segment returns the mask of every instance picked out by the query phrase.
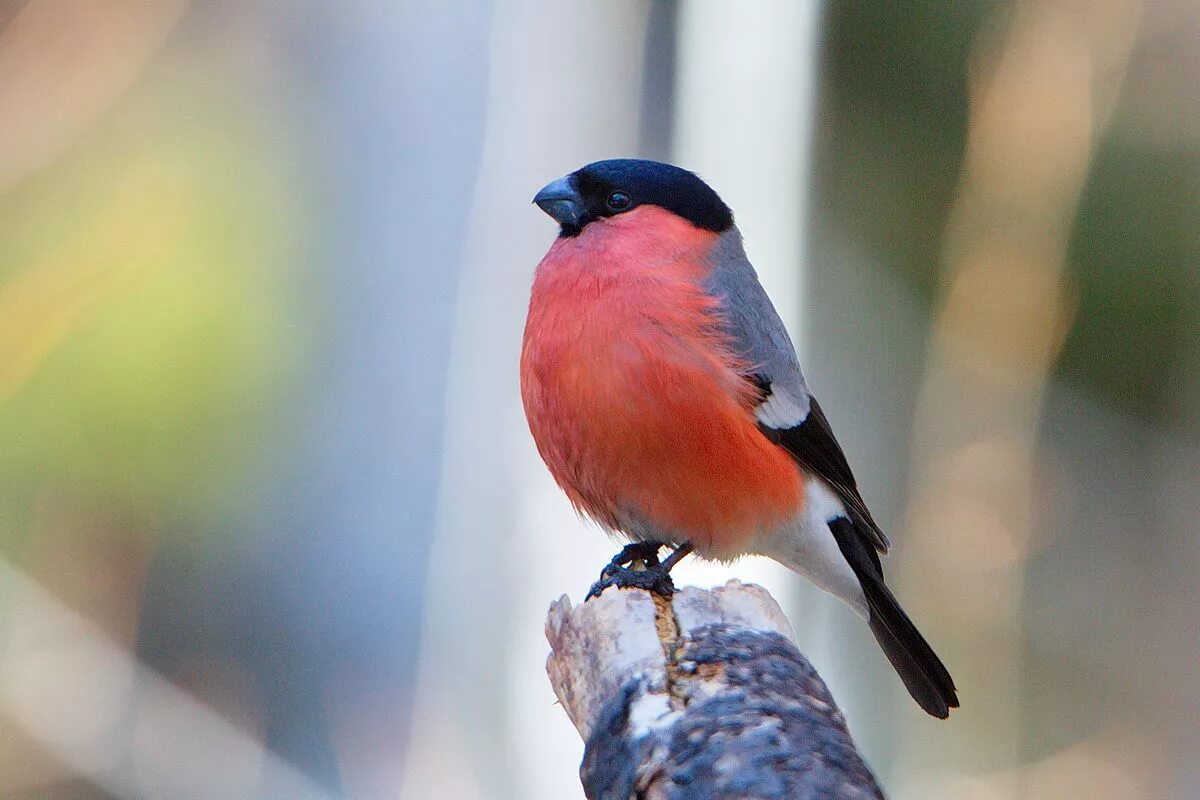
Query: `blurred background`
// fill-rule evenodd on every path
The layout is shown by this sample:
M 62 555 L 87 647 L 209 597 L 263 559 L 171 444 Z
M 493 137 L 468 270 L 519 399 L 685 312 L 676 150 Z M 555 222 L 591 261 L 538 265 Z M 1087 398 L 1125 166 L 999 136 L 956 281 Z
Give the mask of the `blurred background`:
M 0 797 L 44 800 L 435 797 L 456 800 L 582 798 L 576 771 L 583 749 L 544 676 L 544 610 L 562 592 L 578 601 L 614 546 L 574 516 L 537 459 L 518 404 L 516 362 L 532 270 L 556 232 L 529 200 L 542 184 L 596 158 L 633 155 L 671 160 L 698 171 L 729 201 L 869 500 L 896 545 L 887 566 L 901 599 L 952 669 L 964 707 L 944 724 L 919 712 L 854 615 L 770 564 L 680 567 L 683 582 L 762 581 L 786 606 L 802 646 L 827 681 L 891 798 L 1200 798 L 1200 224 L 1200 6 L 1191 0 L 1041 0 L 875 3 L 800 3 L 300 0 L 0 0 Z

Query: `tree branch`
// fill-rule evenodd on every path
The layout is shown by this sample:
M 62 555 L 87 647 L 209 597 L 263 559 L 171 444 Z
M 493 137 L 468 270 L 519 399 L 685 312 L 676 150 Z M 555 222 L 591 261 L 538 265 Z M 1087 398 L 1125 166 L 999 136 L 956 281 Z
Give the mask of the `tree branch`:
M 709 592 L 688 586 L 669 600 L 638 590 L 609 590 L 597 599 L 573 608 L 565 595 L 550 607 L 546 629 L 552 651 L 546 666 L 555 692 L 586 744 L 580 777 L 588 800 L 713 800 L 728 798 L 774 800 L 883 798 L 882 793 L 853 744 L 843 718 L 818 675 L 792 642 L 792 630 L 778 605 L 762 587 L 733 581 Z

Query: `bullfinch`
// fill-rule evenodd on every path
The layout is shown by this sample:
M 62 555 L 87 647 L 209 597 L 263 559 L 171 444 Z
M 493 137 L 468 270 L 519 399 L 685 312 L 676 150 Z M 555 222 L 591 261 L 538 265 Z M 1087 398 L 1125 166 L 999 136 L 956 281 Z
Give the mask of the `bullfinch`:
M 683 168 L 647 160 L 619 159 L 594 162 L 543 187 L 533 201 L 560 225 L 559 235 L 535 270 L 520 362 L 521 397 L 539 454 L 574 507 L 608 531 L 631 542 L 604 572 L 593 594 L 612 584 L 671 590 L 668 570 L 689 551 L 707 559 L 729 560 L 745 554 L 767 555 L 839 598 L 862 616 L 913 698 L 927 713 L 943 719 L 958 702 L 952 677 L 885 585 L 880 556 L 890 548 L 888 539 L 872 517 L 822 408 L 809 390 L 787 332 L 746 255 L 731 210 L 703 180 Z M 661 547 L 675 547 L 663 562 L 656 558 Z M 636 559 L 650 568 L 625 568 Z

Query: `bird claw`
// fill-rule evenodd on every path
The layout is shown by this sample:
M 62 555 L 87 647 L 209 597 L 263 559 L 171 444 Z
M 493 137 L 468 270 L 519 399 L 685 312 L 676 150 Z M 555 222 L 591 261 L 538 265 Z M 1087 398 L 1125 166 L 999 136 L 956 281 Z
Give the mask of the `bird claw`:
M 677 591 L 668 571 L 660 564 L 644 569 L 635 569 L 628 567 L 620 567 L 610 564 L 602 571 L 601 578 L 592 585 L 585 597 L 585 601 L 598 597 L 609 587 L 640 589 L 652 592 L 669 599 Z
M 651 541 L 641 541 L 626 545 L 618 554 L 614 556 L 606 570 L 610 568 L 619 568 L 639 560 L 645 562 L 648 567 L 659 565 L 658 552 L 664 545 L 660 543 Z
M 654 542 L 638 542 L 626 546 L 602 569 L 599 580 L 592 585 L 585 598 L 585 602 L 601 595 L 604 590 L 610 587 L 643 589 L 670 598 L 676 589 L 669 573 L 669 567 L 665 567 L 659 560 L 658 552 L 662 545 Z M 644 568 L 634 568 L 633 564 L 640 561 L 644 564 Z

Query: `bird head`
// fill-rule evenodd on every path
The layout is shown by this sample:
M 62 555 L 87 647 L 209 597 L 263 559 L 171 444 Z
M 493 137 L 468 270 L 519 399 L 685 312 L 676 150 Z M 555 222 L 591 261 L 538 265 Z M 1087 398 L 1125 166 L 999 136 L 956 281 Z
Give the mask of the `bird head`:
M 732 212 L 712 188 L 692 172 L 666 163 L 636 159 L 615 159 L 594 162 L 548 184 L 532 200 L 560 225 L 560 237 L 577 236 L 591 223 L 625 213 L 644 206 L 656 206 L 685 220 L 698 228 L 721 233 L 733 226 Z

